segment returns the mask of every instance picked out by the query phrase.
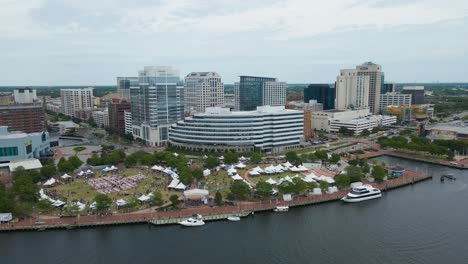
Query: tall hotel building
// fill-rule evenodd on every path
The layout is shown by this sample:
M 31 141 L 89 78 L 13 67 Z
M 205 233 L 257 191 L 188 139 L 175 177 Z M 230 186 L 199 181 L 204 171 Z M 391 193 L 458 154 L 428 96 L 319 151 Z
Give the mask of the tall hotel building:
M 179 71 L 167 66 L 150 66 L 139 72 L 138 84 L 130 87 L 132 126 L 133 137 L 142 140 L 147 144 L 153 146 L 157 146 L 166 145 L 168 138 L 168 127 L 178 121 L 183 119 L 184 115 L 184 86 L 179 77 Z
M 60 89 L 61 101 L 61 110 L 63 114 L 72 117 L 76 117 L 77 111 L 82 110 L 88 110 L 92 109 L 93 105 L 92 96 L 93 98 L 93 88 L 85 88 L 81 89 Z
M 224 103 L 224 85 L 221 80 L 221 76 L 215 72 L 192 72 L 185 77 L 184 95 L 185 111 L 188 114 L 199 113 L 204 112 L 206 108 L 211 107 L 222 106 Z
M 275 78 L 247 76 L 240 76 L 240 82 L 236 82 L 234 85 L 235 101 L 235 109 L 239 111 L 251 111 L 256 110 L 256 107 L 265 105 L 276 106 L 284 106 L 286 103 L 287 84 L 284 82 L 280 82 Z
M 336 81 L 336 97 L 335 108 L 339 110 L 352 109 L 360 109 L 369 107 L 369 76 L 359 76 L 357 70 L 351 69 L 350 70 L 346 69 L 347 70 L 342 70 Z
M 369 102 L 368 103 L 370 110 L 373 114 L 378 114 L 380 111 L 380 99 L 382 87 L 384 85 L 384 81 L 382 69 L 380 65 L 369 62 L 365 62 L 365 63 L 356 67 L 358 77 L 359 76 L 369 76 L 369 93 L 368 97 Z
M 262 106 L 253 111 L 246 111 L 232 112 L 227 108 L 207 108 L 204 113 L 198 113 L 191 117 L 186 117 L 184 121 L 180 121 L 172 125 L 169 131 L 169 140 L 172 145 L 194 150 L 214 150 L 218 151 L 235 150 L 241 152 L 253 151 L 255 149 L 260 149 L 266 152 L 275 152 L 298 147 L 303 136 L 303 128 L 304 124 L 302 111 L 285 109 L 284 106 Z

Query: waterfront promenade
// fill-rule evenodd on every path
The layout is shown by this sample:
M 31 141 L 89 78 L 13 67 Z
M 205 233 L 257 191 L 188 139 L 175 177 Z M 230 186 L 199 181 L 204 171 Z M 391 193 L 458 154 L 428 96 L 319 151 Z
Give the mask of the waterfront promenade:
M 311 205 L 339 200 L 349 192 L 347 188 L 335 193 L 318 195 L 298 196 L 294 197 L 292 201 L 284 201 L 280 199 L 247 202 L 240 202 L 235 205 L 227 206 L 210 207 L 206 206 L 192 207 L 175 210 L 165 211 L 157 211 L 149 208 L 147 212 L 120 214 L 116 214 L 105 216 L 83 216 L 68 218 L 59 218 L 55 217 L 44 219 L 29 219 L 20 221 L 16 223 L 0 224 L 0 231 L 28 231 L 54 229 L 67 229 L 127 224 L 146 223 L 157 222 L 161 224 L 165 224 L 175 223 L 174 219 L 182 219 L 190 216 L 193 214 L 201 214 L 204 216 L 212 216 L 213 219 L 219 219 L 214 216 L 233 214 L 240 212 L 251 212 L 270 211 L 278 205 L 287 205 L 291 207 Z M 379 183 L 370 183 L 383 191 L 404 186 L 426 180 L 433 176 L 412 171 L 405 171 L 404 175 L 398 178 Z M 157 220 L 168 220 L 166 221 L 155 221 Z

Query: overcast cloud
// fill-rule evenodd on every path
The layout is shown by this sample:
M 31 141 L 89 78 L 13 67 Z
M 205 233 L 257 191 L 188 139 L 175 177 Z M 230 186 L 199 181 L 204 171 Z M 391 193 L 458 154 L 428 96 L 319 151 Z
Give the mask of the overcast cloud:
M 329 0 L 325 1 L 307 0 L 251 0 L 247 1 L 229 0 L 91 0 L 0 0 L 0 59 L 1 85 L 56 85 L 115 84 L 115 76 L 133 76 L 145 65 L 170 65 L 181 70 L 181 76 L 193 71 L 216 71 L 221 74 L 226 84 L 234 82 L 240 74 L 272 76 L 291 83 L 333 82 L 341 68 L 351 68 L 365 61 L 372 61 L 382 65 L 388 80 L 399 82 L 468 81 L 468 0 Z

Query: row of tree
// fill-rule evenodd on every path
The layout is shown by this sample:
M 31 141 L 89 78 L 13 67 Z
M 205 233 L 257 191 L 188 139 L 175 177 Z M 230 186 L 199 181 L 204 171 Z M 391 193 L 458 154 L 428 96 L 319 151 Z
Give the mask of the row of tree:
M 320 150 L 316 150 L 312 153 L 305 154 L 299 155 L 294 151 L 290 151 L 285 154 L 286 159 L 291 163 L 295 165 L 299 165 L 303 163 L 304 162 L 308 162 L 315 161 L 319 160 L 323 162 L 328 162 L 333 164 L 338 163 L 341 157 L 339 154 L 333 154 L 329 157 L 327 152 L 328 151 L 319 149 Z

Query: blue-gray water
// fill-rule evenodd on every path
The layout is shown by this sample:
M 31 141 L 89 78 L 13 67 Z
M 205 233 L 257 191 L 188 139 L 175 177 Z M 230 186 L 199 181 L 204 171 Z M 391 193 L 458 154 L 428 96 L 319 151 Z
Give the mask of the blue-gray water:
M 128 226 L 67 231 L 56 231 L 21 233 L 0 233 L 0 263 L 178 263 L 337 263 L 357 264 L 368 263 L 468 263 L 468 172 L 389 158 L 381 158 L 388 164 L 397 164 L 433 173 L 436 177 L 432 180 L 388 192 L 381 199 L 355 204 L 345 204 L 338 202 L 292 209 L 285 214 L 264 213 L 236 222 L 213 222 L 199 228 L 183 228 L 178 226 L 156 227 L 150 228 L 146 225 Z M 438 175 L 451 172 L 457 175 L 457 181 L 440 183 Z

